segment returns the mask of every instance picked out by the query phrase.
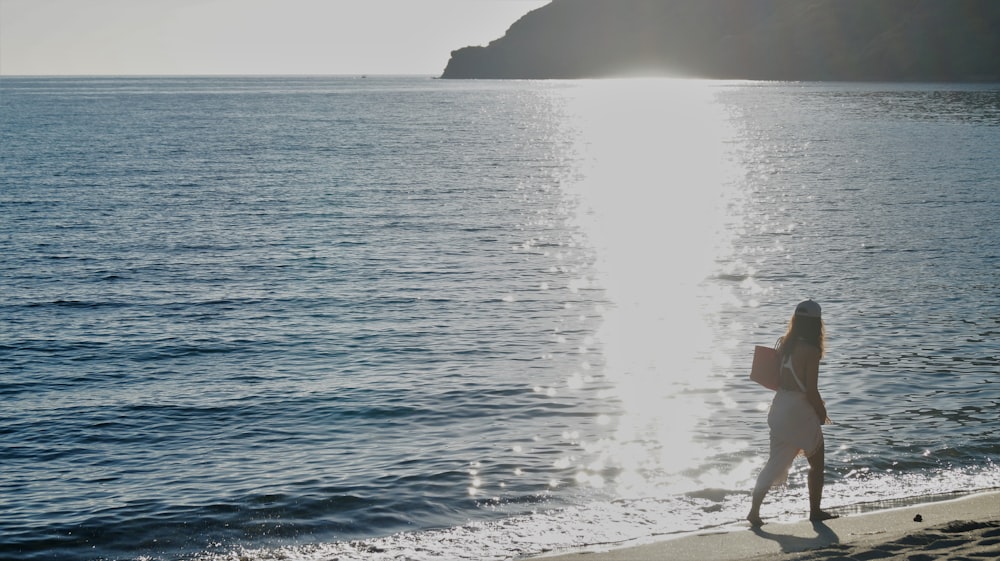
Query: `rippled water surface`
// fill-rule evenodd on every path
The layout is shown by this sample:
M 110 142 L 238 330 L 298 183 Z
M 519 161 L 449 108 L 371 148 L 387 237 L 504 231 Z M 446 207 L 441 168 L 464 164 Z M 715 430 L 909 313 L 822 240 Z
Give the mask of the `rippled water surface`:
M 836 424 L 827 428 L 827 506 L 847 512 L 860 503 L 996 487 L 1000 478 L 1000 178 L 1000 88 L 986 85 L 841 85 L 645 80 L 558 82 L 457 82 L 411 78 L 3 78 L 0 87 L 0 556 L 27 559 L 506 559 L 559 548 L 618 542 L 735 523 L 744 516 L 753 479 L 765 460 L 767 391 L 746 379 L 753 345 L 774 343 L 796 302 L 809 296 L 822 303 L 829 337 L 819 385 Z M 806 508 L 803 461 L 784 490 L 769 496 L 765 517 L 799 518 Z

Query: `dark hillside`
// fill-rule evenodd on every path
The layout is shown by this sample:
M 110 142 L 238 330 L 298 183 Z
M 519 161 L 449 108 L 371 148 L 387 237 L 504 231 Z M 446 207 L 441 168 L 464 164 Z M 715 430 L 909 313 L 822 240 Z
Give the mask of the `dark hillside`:
M 584 78 L 642 74 L 726 78 L 786 80 L 946 81 L 1000 81 L 1000 0 L 557 0 L 520 18 L 503 36 L 484 47 L 466 47 L 453 52 L 443 78 Z

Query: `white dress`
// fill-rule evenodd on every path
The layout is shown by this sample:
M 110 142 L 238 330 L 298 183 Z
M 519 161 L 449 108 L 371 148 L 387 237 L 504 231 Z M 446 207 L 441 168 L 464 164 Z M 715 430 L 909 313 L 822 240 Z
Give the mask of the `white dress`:
M 800 390 L 778 389 L 772 402 L 768 416 L 768 424 L 770 428 L 770 457 L 757 479 L 755 493 L 763 492 L 775 485 L 780 485 L 785 482 L 790 467 L 796 456 L 801 453 L 808 457 L 822 449 L 823 443 L 823 436 L 820 419 L 806 397 L 805 388 L 798 377 L 789 354 L 781 366 L 790 370 Z

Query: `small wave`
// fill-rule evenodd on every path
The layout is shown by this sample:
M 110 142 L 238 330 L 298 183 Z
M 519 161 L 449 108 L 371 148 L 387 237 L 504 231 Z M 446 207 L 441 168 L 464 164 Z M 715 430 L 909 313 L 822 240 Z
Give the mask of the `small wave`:
M 715 279 L 719 280 L 731 282 L 742 282 L 754 277 L 750 274 L 726 273 L 715 275 Z
M 60 299 L 58 300 L 43 302 L 32 302 L 23 304 L 24 307 L 31 308 L 41 308 L 50 307 L 76 309 L 88 309 L 111 308 L 125 307 L 130 305 L 122 302 L 104 301 L 93 301 L 71 300 L 64 300 Z

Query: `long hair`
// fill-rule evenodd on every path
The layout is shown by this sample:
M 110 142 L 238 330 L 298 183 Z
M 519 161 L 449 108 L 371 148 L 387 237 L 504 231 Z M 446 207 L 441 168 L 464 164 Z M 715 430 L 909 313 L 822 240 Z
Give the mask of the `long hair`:
M 820 357 L 823 356 L 825 348 L 825 328 L 821 318 L 815 317 L 808 317 L 800 315 L 793 315 L 791 319 L 787 330 L 781 341 L 779 348 L 779 352 L 783 356 L 794 351 L 797 342 L 802 341 L 813 345 L 819 349 Z

